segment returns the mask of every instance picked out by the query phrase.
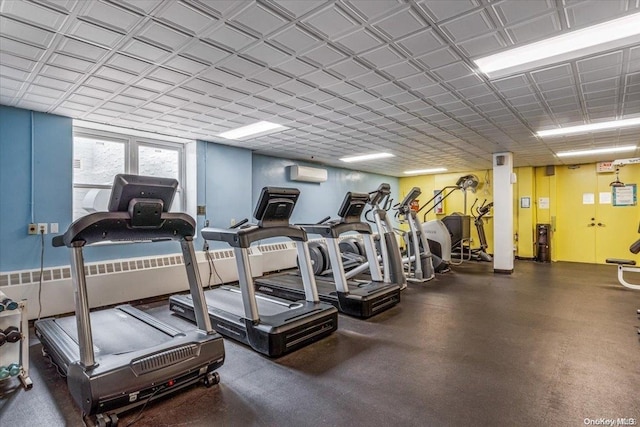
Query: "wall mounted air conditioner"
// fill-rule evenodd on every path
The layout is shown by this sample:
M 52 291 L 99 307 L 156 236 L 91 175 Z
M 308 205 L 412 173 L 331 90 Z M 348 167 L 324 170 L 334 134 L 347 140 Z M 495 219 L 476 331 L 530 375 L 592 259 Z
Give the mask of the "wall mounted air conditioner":
M 315 168 L 296 165 L 292 165 L 294 166 L 290 166 L 289 175 L 290 180 L 294 181 L 311 182 L 318 183 L 327 181 L 328 177 L 328 173 L 326 169 Z

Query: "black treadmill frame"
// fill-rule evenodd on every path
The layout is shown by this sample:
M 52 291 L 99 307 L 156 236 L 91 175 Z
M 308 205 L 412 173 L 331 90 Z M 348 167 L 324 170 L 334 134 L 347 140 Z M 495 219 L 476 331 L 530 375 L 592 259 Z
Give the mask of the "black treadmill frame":
M 204 239 L 225 242 L 233 247 L 239 279 L 239 291 L 226 286 L 204 292 L 208 302 L 214 302 L 208 306 L 208 312 L 214 329 L 223 335 L 248 345 L 255 350 L 269 357 L 278 357 L 307 345 L 333 333 L 337 329 L 338 319 L 336 307 L 320 301 L 312 271 L 306 232 L 301 227 L 289 225 L 288 221 L 298 198 L 299 190 L 290 188 L 264 187 L 254 212 L 259 225 L 246 225 L 239 228 L 205 228 L 200 231 Z M 286 237 L 296 242 L 297 253 L 304 285 L 304 300 L 297 301 L 298 306 L 277 315 L 269 316 L 261 316 L 258 310 L 254 283 L 250 268 L 249 251 L 252 243 L 275 237 Z M 220 292 L 239 292 L 243 302 L 243 313 L 241 317 L 215 306 L 215 295 Z M 175 295 L 170 297 L 170 309 L 178 315 L 189 320 L 194 321 L 193 304 L 188 296 Z M 270 301 L 275 304 L 287 304 L 291 302 L 270 296 L 260 296 L 266 301 Z
M 127 211 L 92 213 L 72 223 L 64 234 L 53 238 L 53 247 L 68 246 L 71 250 L 71 272 L 74 289 L 77 341 L 56 323 L 56 319 L 44 319 L 35 322 L 34 328 L 43 345 L 44 351 L 66 376 L 70 393 L 85 416 L 117 414 L 174 392 L 198 381 L 210 385 L 218 382 L 218 376 L 213 371 L 224 363 L 225 354 L 222 337 L 213 330 L 205 312 L 204 297 L 193 245 L 195 222 L 188 214 L 164 212 L 162 199 L 144 198 L 144 185 L 147 181 L 153 186 L 174 185 L 175 180 L 150 177 L 136 177 L 136 191 L 127 197 L 133 197 Z M 196 302 L 197 329 L 181 332 L 143 312 L 127 305 L 105 310 L 109 313 L 125 312 L 137 320 L 134 328 L 149 327 L 167 334 L 167 340 L 150 348 L 143 348 L 127 353 L 95 355 L 83 254 L 83 247 L 103 242 L 142 241 L 168 241 L 180 241 L 190 291 Z M 115 184 L 128 182 L 116 175 Z

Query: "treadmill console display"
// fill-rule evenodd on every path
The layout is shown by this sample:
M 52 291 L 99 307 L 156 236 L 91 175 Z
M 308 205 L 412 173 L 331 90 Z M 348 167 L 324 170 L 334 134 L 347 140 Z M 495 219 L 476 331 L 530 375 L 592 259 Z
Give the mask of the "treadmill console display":
M 356 193 L 348 192 L 345 196 L 337 214 L 341 217 L 341 222 L 345 223 L 360 222 L 362 212 L 369 198 L 369 195 L 365 193 Z
M 261 192 L 256 208 L 254 212 L 254 217 L 259 221 L 261 226 L 288 225 L 288 223 L 300 193 L 298 189 L 292 188 L 268 187 L 264 187 Z
M 124 174 L 115 175 L 111 196 L 108 207 L 108 211 L 113 212 L 124 212 L 128 211 L 131 200 L 136 199 L 160 199 L 163 203 L 163 212 L 167 212 L 171 206 L 178 186 L 178 181 L 172 178 L 165 178 Z

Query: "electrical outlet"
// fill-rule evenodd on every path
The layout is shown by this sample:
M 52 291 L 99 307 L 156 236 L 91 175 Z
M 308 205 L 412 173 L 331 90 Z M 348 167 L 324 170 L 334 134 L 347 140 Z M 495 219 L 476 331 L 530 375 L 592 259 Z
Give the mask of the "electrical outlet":
M 37 235 L 38 233 L 38 228 L 37 224 L 33 223 L 29 223 L 31 224 L 28 224 L 28 234 L 31 235 Z
M 58 233 L 59 231 L 59 227 L 58 223 L 50 223 L 50 225 L 49 229 L 52 234 L 54 233 Z
M 46 223 L 38 223 L 38 234 L 47 234 L 48 230 L 48 224 Z
M 236 224 L 236 220 L 235 218 L 231 218 L 230 225 L 233 226 Z

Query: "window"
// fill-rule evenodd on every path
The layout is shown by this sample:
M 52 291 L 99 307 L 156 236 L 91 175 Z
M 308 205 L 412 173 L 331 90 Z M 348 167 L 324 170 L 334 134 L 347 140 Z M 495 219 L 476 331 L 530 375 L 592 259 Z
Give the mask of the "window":
M 106 211 L 114 176 L 119 173 L 124 173 L 173 178 L 178 179 L 179 187 L 170 211 L 184 211 L 186 206 L 185 193 L 185 166 L 184 144 L 126 135 L 90 129 L 74 128 L 73 165 L 73 221 L 93 211 Z

